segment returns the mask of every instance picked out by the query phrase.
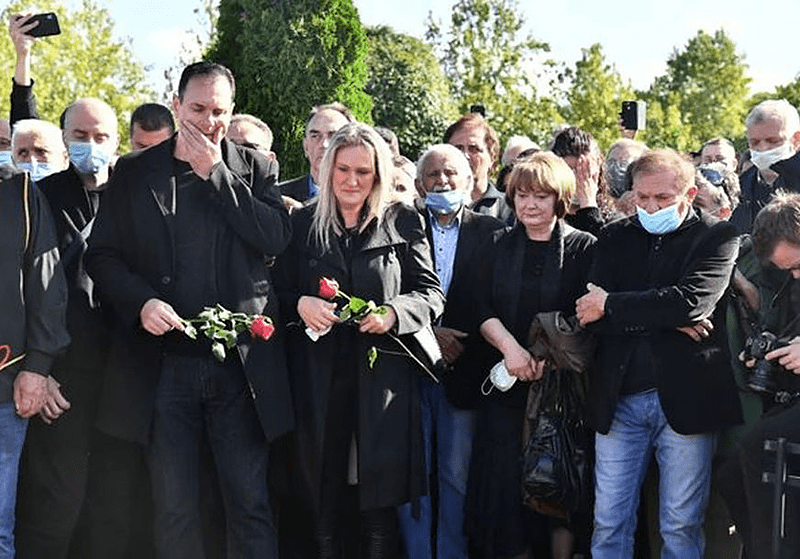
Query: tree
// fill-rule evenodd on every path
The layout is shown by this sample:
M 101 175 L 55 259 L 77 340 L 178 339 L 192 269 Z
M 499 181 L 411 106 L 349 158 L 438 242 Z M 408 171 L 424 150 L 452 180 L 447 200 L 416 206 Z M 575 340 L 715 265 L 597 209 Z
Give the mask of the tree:
M 582 49 L 582 58 L 576 62 L 574 70 L 567 69 L 566 76 L 571 82 L 566 94 L 568 104 L 562 111 L 565 120 L 591 133 L 604 151 L 615 141 L 619 138 L 618 115 L 622 101 L 633 98 L 633 90 L 629 83 L 625 84 L 614 66 L 607 64 L 600 44 L 595 44 L 587 49 Z
M 456 117 L 457 111 L 450 95 L 446 80 L 431 47 L 417 38 L 399 33 L 385 26 L 366 29 L 370 47 L 367 65 L 369 77 L 365 89 L 373 98 L 372 118 L 376 124 L 390 128 L 398 137 L 401 152 L 414 161 L 427 146 L 440 142 L 445 129 Z
M 466 113 L 473 104 L 484 105 L 488 120 L 502 137 L 518 134 L 526 134 L 540 142 L 548 142 L 553 124 L 560 120 L 553 94 L 553 62 L 542 58 L 542 54 L 549 51 L 549 44 L 535 40 L 531 35 L 520 37 L 524 24 L 516 0 L 458 0 L 453 7 L 449 31 L 446 39 L 440 24 L 429 17 L 427 23 L 426 40 L 432 44 L 439 54 L 445 74 L 450 81 L 452 94 L 456 100 L 462 113 Z
M 646 139 L 651 145 L 661 145 L 684 151 L 698 149 L 704 141 L 719 136 L 733 138 L 742 135 L 750 78 L 746 76 L 747 66 L 744 62 L 744 55 L 737 53 L 735 43 L 721 29 L 711 35 L 701 30 L 688 43 L 683 51 L 675 50 L 667 63 L 667 73 L 657 78 L 646 97 L 651 107 L 657 103 L 661 107 L 649 115 Z
M 131 52 L 130 41 L 114 39 L 114 23 L 108 11 L 91 0 L 82 0 L 80 6 L 69 10 L 56 0 L 38 0 L 38 10 L 55 12 L 60 22 L 61 35 L 39 39 L 32 49 L 32 73 L 34 77 L 38 111 L 42 119 L 57 123 L 63 110 L 77 98 L 96 97 L 108 103 L 115 111 L 118 117 L 120 138 L 126 145 L 128 141 L 128 125 L 131 112 L 141 103 L 153 100 L 154 94 L 147 85 L 144 69 Z M 16 52 L 6 31 L 0 41 L 0 60 L 5 61 L 5 74 L 9 79 L 13 74 Z M 7 92 L 0 95 L 0 114 L 8 115 L 11 79 L 3 81 Z M 7 21 L 11 14 L 29 9 L 29 3 L 13 2 L 2 14 L 3 21 Z
M 349 107 L 360 120 L 370 122 L 371 99 L 364 91 L 367 75 L 365 62 L 368 47 L 365 33 L 352 0 L 221 0 L 216 40 L 207 57 L 229 67 L 237 78 L 236 101 L 237 111 L 255 115 L 269 124 L 276 138 L 276 146 L 284 173 L 289 177 L 299 175 L 309 170 L 301 146 L 307 114 L 314 105 L 338 101 Z

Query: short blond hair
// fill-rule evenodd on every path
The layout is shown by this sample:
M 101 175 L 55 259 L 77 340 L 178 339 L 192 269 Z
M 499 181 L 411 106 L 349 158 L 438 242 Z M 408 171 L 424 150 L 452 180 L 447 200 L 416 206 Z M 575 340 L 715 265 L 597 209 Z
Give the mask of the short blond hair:
M 507 183 L 506 202 L 515 211 L 514 200 L 517 191 L 526 192 L 542 192 L 555 195 L 555 216 L 560 219 L 565 216 L 570 205 L 574 194 L 576 185 L 574 173 L 562 158 L 551 152 L 537 152 L 516 163 L 508 178 Z

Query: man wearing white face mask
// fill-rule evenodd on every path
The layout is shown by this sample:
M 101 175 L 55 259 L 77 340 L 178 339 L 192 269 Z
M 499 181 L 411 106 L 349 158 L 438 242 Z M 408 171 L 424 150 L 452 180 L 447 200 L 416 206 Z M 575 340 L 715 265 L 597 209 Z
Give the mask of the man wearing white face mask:
M 739 228 L 740 232 L 750 232 L 755 216 L 772 198 L 777 190 L 800 192 L 800 157 L 796 154 L 800 146 L 800 118 L 796 109 L 785 100 L 765 100 L 755 106 L 748 115 L 745 121 L 753 166 L 740 177 L 741 193 L 740 203 L 731 218 L 731 222 Z
M 417 163 L 416 187 L 420 196 L 416 201 L 416 207 L 424 216 L 435 268 L 447 300 L 444 312 L 434 330 L 445 361 L 451 369 L 438 385 L 420 377 L 424 450 L 429 471 L 436 464 L 435 476 L 438 498 L 421 497 L 419 518 L 413 518 L 411 504 L 402 505 L 398 511 L 402 534 L 408 559 L 427 559 L 434 556 L 443 559 L 467 557 L 467 539 L 463 531 L 465 498 L 472 443 L 475 412 L 481 379 L 469 384 L 486 369 L 475 366 L 476 336 L 469 336 L 474 309 L 473 286 L 476 250 L 504 225 L 492 216 L 480 214 L 467 208 L 473 183 L 472 171 L 468 159 L 457 147 L 449 144 L 438 144 L 424 152 Z
M 47 176 L 63 171 L 68 167 L 69 162 L 66 148 L 63 142 L 61 130 L 56 126 L 46 121 L 35 119 L 27 119 L 16 122 L 14 126 L 11 143 L 13 161 L 17 168 L 28 172 L 33 180 L 38 183 Z
M 589 422 L 596 432 L 595 504 L 592 558 L 632 558 L 638 494 L 651 456 L 655 453 L 661 475 L 659 494 L 661 535 L 665 544 L 661 556 L 699 559 L 704 556 L 703 521 L 709 493 L 716 430 L 741 422 L 740 404 L 729 361 L 724 304 L 718 304 L 726 291 L 739 246 L 735 227 L 692 209 L 691 204 L 697 192 L 692 165 L 670 150 L 652 150 L 645 153 L 629 167 L 637 215 L 613 222 L 603 229 L 597 241 L 587 294 L 577 300 L 576 311 L 582 325 L 592 324 L 598 336 L 598 351 L 590 377 Z

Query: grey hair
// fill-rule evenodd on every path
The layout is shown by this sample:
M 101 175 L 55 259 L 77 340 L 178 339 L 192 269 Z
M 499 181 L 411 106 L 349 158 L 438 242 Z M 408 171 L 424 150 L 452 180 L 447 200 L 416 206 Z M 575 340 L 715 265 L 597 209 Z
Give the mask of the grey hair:
M 331 235 L 339 236 L 345 232 L 338 214 L 338 208 L 332 184 L 337 154 L 341 148 L 360 146 L 365 147 L 372 154 L 375 173 L 375 182 L 371 192 L 365 202 L 366 210 L 366 219 L 359 225 L 360 229 L 367 225 L 373 216 L 380 222 L 385 209 L 390 202 L 393 188 L 393 173 L 394 167 L 390 150 L 385 141 L 368 125 L 361 123 L 349 123 L 340 129 L 332 138 L 320 166 L 320 191 L 316 205 L 309 234 L 309 240 L 314 240 L 327 251 L 331 249 Z
M 66 147 L 64 143 L 61 129 L 55 125 L 47 121 L 36 119 L 26 119 L 15 122 L 13 128 L 11 142 L 12 156 L 18 137 L 22 134 L 35 133 L 44 137 L 48 143 L 56 150 L 60 149 L 62 153 L 66 153 Z
M 465 175 L 469 177 L 469 183 L 473 180 L 472 172 L 469 161 L 463 152 L 451 144 L 442 143 L 431 146 L 424 151 L 419 158 L 416 164 L 416 178 L 419 182 L 423 180 L 425 167 L 429 158 L 435 154 L 447 155 L 448 154 L 453 156 L 462 168 Z
M 746 118 L 745 125 L 748 129 L 754 125 L 771 120 L 779 120 L 782 124 L 782 129 L 787 135 L 791 135 L 800 130 L 800 117 L 796 108 L 789 103 L 785 98 L 778 100 L 766 100 L 761 102 L 752 109 Z

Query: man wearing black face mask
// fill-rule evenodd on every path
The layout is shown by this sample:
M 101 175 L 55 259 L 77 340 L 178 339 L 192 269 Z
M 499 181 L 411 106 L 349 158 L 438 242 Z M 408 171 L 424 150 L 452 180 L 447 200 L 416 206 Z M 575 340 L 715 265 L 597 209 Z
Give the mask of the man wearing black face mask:
M 480 380 L 474 382 L 473 370 L 479 376 L 481 367 L 473 367 L 475 340 L 470 337 L 473 303 L 471 279 L 474 275 L 473 259 L 478 247 L 491 238 L 492 232 L 502 227 L 502 223 L 493 217 L 479 214 L 465 207 L 473 181 L 469 161 L 459 149 L 449 144 L 439 144 L 428 149 L 418 160 L 416 185 L 420 196 L 417 208 L 424 216 L 437 274 L 448 300 L 442 318 L 434 330 L 445 361 L 452 369 L 438 386 L 420 376 L 422 407 L 423 436 L 428 467 L 437 463 L 436 473 L 438 500 L 427 496 L 421 499 L 419 519 L 413 518 L 410 504 L 403 505 L 398 512 L 408 559 L 424 559 L 433 556 L 432 543 L 437 550 L 435 557 L 467 557 L 467 541 L 463 531 L 465 494 L 471 453 L 474 413 Z M 433 502 L 438 503 L 438 511 L 433 511 Z
M 800 157 L 796 154 L 800 146 L 800 118 L 796 109 L 785 100 L 765 100 L 754 107 L 748 115 L 745 122 L 753 166 L 740 177 L 741 191 L 740 204 L 731 216 L 731 222 L 739 228 L 740 232 L 750 232 L 755 216 L 772 198 L 777 190 L 800 192 Z

